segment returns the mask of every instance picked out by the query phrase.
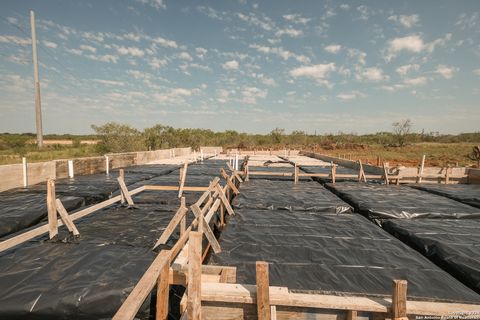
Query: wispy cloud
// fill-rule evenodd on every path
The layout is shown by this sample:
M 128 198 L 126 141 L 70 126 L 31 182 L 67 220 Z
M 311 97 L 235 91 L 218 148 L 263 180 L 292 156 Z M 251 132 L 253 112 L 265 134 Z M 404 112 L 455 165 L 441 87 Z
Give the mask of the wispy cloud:
M 235 60 L 231 60 L 226 62 L 222 65 L 223 69 L 228 70 L 237 70 L 239 67 L 239 63 Z
M 419 23 L 419 15 L 415 14 L 411 15 L 393 15 L 389 17 L 388 16 L 388 20 L 396 22 L 406 28 L 411 28 L 415 26 Z
M 342 48 L 342 46 L 337 44 L 332 44 L 325 47 L 324 50 L 330 53 L 335 54 L 339 53 Z

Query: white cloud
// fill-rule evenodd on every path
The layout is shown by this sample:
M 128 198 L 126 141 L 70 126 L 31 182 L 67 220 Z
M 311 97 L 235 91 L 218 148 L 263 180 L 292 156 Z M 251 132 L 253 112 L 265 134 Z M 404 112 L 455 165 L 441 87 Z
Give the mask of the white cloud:
M 389 41 L 389 43 L 386 56 L 385 57 L 387 61 L 396 56 L 400 52 L 405 51 L 413 53 L 419 53 L 423 51 L 432 52 L 436 46 L 440 45 L 444 45 L 450 40 L 452 35 L 448 32 L 445 37 L 437 39 L 429 43 L 425 43 L 421 36 L 416 34 L 398 38 Z
M 87 45 L 80 45 L 80 49 L 84 51 L 88 51 L 92 53 L 96 53 L 97 49 L 95 47 Z
M 260 89 L 255 87 L 245 87 L 242 91 L 242 93 L 243 97 L 242 102 L 249 104 L 256 104 L 258 98 L 264 98 L 266 97 L 268 92 L 265 90 Z
M 147 5 L 156 9 L 156 10 L 165 9 L 166 9 L 166 6 L 163 0 L 135 0 L 138 2 L 144 5 Z
M 409 65 L 404 65 L 397 68 L 396 71 L 399 75 L 404 76 L 405 76 L 410 72 L 414 71 L 418 71 L 420 67 L 418 64 L 407 64 Z
M 147 63 L 155 70 L 159 69 L 163 66 L 167 65 L 167 60 L 163 59 L 161 59 L 154 57 Z
M 276 86 L 276 82 L 273 78 L 267 77 L 261 77 L 260 80 L 262 83 L 268 86 Z
M 480 68 L 478 69 L 476 69 L 472 71 L 473 73 L 479 76 L 480 76 Z
M 438 65 L 435 71 L 435 73 L 445 78 L 445 79 L 449 79 L 453 77 L 453 75 L 457 70 L 456 68 L 447 66 L 442 64 L 441 64 L 439 65 Z
M 217 101 L 221 103 L 225 103 L 227 102 L 230 95 L 230 92 L 228 90 L 222 89 L 218 89 L 217 92 Z
M 419 20 L 419 15 L 415 14 L 411 15 L 393 15 L 388 18 L 388 20 L 397 22 L 406 28 L 410 28 L 418 24 Z
M 206 54 L 207 54 L 208 50 L 204 48 L 200 47 L 198 47 L 195 49 L 197 56 L 198 57 L 202 59 L 203 59 Z
M 290 75 L 295 78 L 302 77 L 306 77 L 315 79 L 319 83 L 331 88 L 333 86 L 324 78 L 328 78 L 330 72 L 334 71 L 336 68 L 334 63 L 330 63 L 326 64 L 320 64 L 308 66 L 303 66 L 294 69 L 290 71 Z
M 31 45 L 31 40 L 28 38 L 24 38 L 15 36 L 5 35 L 0 35 L 0 43 L 12 43 L 20 45 Z
M 414 78 L 410 78 L 404 79 L 403 83 L 409 86 L 422 86 L 426 84 L 428 80 L 426 77 L 422 76 L 420 77 Z
M 299 37 L 303 35 L 303 31 L 301 30 L 296 29 L 292 28 L 287 28 L 283 29 L 280 29 L 274 34 L 278 37 L 285 35 L 295 38 Z
M 364 98 L 367 96 L 363 93 L 355 90 L 355 91 L 339 93 L 337 96 L 337 98 L 343 101 L 348 101 L 353 100 L 359 98 Z
M 350 6 L 347 4 L 341 4 L 340 7 L 341 9 L 346 10 L 350 9 Z
M 357 10 L 360 14 L 360 19 L 366 21 L 367 21 L 372 13 L 370 9 L 366 6 L 365 5 L 361 5 L 357 7 Z
M 241 13 L 237 13 L 237 17 L 251 25 L 253 25 L 261 28 L 267 31 L 271 31 L 274 29 L 275 25 L 273 21 L 269 18 L 265 16 L 260 17 L 258 16 L 254 13 L 250 12 L 248 15 Z
M 185 52 L 181 52 L 178 56 L 178 58 L 183 60 L 192 61 L 193 59 L 189 53 L 184 51 Z
M 333 54 L 337 54 L 342 48 L 342 46 L 337 44 L 332 44 L 327 46 L 323 49 L 326 51 Z
M 131 33 L 124 34 L 123 37 L 124 39 L 133 41 L 138 42 L 141 40 L 142 36 L 140 34 L 129 32 Z
M 153 96 L 155 100 L 161 103 L 170 103 L 174 104 L 183 103 L 185 100 L 185 98 L 190 97 L 194 92 L 194 90 L 187 89 L 183 88 L 175 88 L 168 91 L 170 92 L 164 93 L 155 93 Z
M 118 56 L 114 55 L 108 55 L 110 54 L 104 55 L 98 55 L 88 54 L 90 55 L 86 55 L 85 57 L 91 60 L 97 61 L 100 62 L 105 62 L 112 63 L 116 64 L 118 60 Z
M 306 25 L 307 23 L 311 21 L 311 20 L 312 19 L 303 17 L 299 14 L 290 14 L 286 15 L 283 15 L 283 18 L 288 21 L 292 23 L 298 24 L 302 24 Z
M 10 75 L 2 76 L 2 80 L 6 80 L 7 84 L 2 87 L 8 91 L 16 93 L 21 93 L 30 91 L 33 87 L 33 83 L 32 83 L 31 79 L 23 78 L 21 76 L 14 74 L 8 74 Z
M 114 86 L 122 86 L 122 88 L 125 84 L 124 82 L 111 80 L 99 79 L 93 79 L 94 82 L 107 85 Z
M 260 52 L 268 54 L 272 54 L 276 55 L 280 57 L 284 60 L 288 60 L 289 58 L 293 58 L 302 63 L 309 63 L 310 59 L 307 57 L 303 55 L 299 55 L 291 52 L 280 47 L 270 47 L 253 44 L 248 47 L 255 49 Z
M 129 55 L 135 57 L 140 57 L 144 56 L 144 51 L 139 48 L 135 47 L 126 47 L 122 46 L 117 48 L 117 52 L 122 55 Z
M 349 57 L 351 58 L 355 58 L 357 59 L 357 63 L 361 65 L 365 65 L 366 64 L 366 60 L 365 60 L 367 55 L 366 53 L 357 49 L 351 48 L 347 51 Z
M 371 81 L 379 81 L 387 79 L 388 77 L 383 74 L 383 70 L 379 68 L 375 67 L 370 67 L 372 68 L 366 68 L 360 73 L 362 74 L 357 75 L 357 79 L 365 79 Z
M 44 40 L 43 43 L 47 48 L 53 48 L 53 49 L 58 47 L 59 46 L 55 43 L 50 41 Z
M 474 12 L 470 14 L 464 13 L 459 16 L 458 21 L 454 24 L 457 26 L 462 30 L 472 29 L 480 24 L 480 17 L 478 12 Z
M 224 12 L 220 12 L 210 7 L 201 6 L 197 6 L 197 11 L 204 14 L 210 18 L 213 19 L 223 21 L 230 20 L 226 15 L 226 13 Z
M 153 39 L 153 42 L 158 44 L 164 47 L 174 48 L 178 48 L 178 44 L 175 41 L 162 38 L 163 37 L 158 37 Z
M 235 70 L 239 68 L 239 63 L 235 60 L 230 60 L 232 61 L 228 61 L 223 64 L 222 67 L 227 70 Z

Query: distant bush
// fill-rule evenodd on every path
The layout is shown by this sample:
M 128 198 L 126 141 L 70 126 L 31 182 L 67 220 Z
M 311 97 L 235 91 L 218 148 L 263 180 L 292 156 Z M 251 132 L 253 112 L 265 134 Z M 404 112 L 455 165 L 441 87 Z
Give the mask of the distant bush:
M 113 153 L 137 151 L 146 149 L 144 145 L 141 132 L 136 129 L 129 126 L 129 125 L 110 122 L 101 126 L 91 125 L 92 128 L 100 139 L 100 143 L 97 144 L 97 147 L 100 152 L 105 153 L 111 152 Z

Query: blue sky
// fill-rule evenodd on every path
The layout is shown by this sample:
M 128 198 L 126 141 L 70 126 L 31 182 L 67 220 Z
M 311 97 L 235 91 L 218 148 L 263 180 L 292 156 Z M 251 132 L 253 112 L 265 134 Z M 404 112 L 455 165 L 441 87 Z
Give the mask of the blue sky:
M 0 132 L 34 132 L 33 68 L 31 61 L 29 10 L 36 10 L 44 131 L 48 133 L 91 133 L 90 125 L 114 121 L 130 124 L 140 129 L 160 123 L 177 127 L 194 127 L 264 133 L 275 127 L 321 133 L 349 132 L 362 133 L 390 130 L 392 122 L 408 118 L 412 120 L 415 131 L 452 133 L 478 131 L 480 127 L 480 1 L 286 1 L 282 0 L 188 1 L 149 0 L 115 1 L 18 1 L 2 0 L 0 7 Z

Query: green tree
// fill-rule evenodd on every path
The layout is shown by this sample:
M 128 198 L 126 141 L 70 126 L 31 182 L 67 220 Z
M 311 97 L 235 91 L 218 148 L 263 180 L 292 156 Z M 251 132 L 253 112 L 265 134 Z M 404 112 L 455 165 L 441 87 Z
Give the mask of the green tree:
M 101 152 L 113 152 L 113 153 L 137 151 L 146 149 L 143 141 L 141 133 L 136 129 L 124 124 L 119 124 L 112 121 L 101 126 L 92 125 L 91 127 L 99 138 L 101 142 L 97 145 Z
M 412 123 L 409 118 L 405 120 L 401 120 L 400 122 L 395 122 L 392 124 L 393 130 L 393 136 L 397 146 L 402 147 L 406 144 L 408 135 L 410 134 Z

